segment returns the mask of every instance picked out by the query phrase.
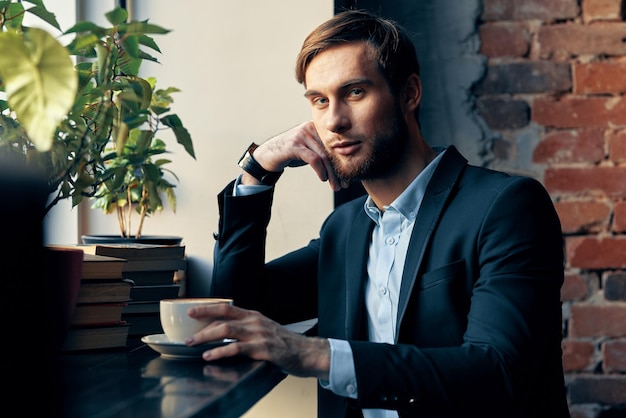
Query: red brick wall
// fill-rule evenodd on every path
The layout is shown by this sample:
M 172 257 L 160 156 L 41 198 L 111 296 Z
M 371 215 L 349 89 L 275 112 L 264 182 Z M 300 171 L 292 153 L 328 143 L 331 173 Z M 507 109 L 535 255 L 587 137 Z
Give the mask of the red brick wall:
M 571 413 L 576 418 L 626 416 L 626 32 L 625 7 L 622 0 L 484 0 L 479 27 L 481 53 L 488 58 L 485 76 L 476 87 L 477 111 L 495 134 L 493 149 L 497 158 L 506 159 L 523 147 L 531 147 L 533 163 L 542 168 L 544 184 L 553 198 L 563 226 L 566 254 L 566 279 L 562 291 L 564 322 L 563 359 Z M 534 141 L 520 141 L 521 134 L 530 127 L 541 136 Z

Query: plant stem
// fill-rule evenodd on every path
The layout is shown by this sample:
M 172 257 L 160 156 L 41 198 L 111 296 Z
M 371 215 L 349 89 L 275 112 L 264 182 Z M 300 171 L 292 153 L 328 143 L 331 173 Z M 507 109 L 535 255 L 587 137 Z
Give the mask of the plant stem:
M 136 238 L 139 238 L 141 236 L 144 219 L 145 219 L 147 211 L 147 205 L 143 202 L 148 198 L 147 194 L 147 190 L 145 186 L 143 186 L 142 189 L 141 207 L 139 224 L 136 235 Z
M 131 229 L 131 225 L 132 205 L 132 200 L 131 191 L 129 187 L 127 190 L 127 195 L 128 207 L 127 212 L 128 210 L 127 217 L 127 227 L 125 232 L 125 236 L 130 236 Z
M 123 210 L 121 207 L 117 206 L 116 211 L 118 222 L 122 236 L 125 237 L 126 235 L 124 217 Z

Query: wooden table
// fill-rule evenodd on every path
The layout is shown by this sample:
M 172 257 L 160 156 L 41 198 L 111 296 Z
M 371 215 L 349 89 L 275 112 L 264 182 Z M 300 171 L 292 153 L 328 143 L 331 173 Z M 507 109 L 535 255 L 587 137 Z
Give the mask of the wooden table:
M 146 417 L 155 418 L 164 417 L 181 418 L 190 417 L 235 418 L 241 416 L 287 376 L 275 366 L 265 361 L 252 361 L 244 358 L 215 362 L 206 362 L 200 358 L 183 360 L 166 359 L 145 344 L 135 348 L 114 352 L 67 353 L 61 356 L 59 367 L 64 391 L 62 408 L 64 417 L 81 418 L 137 418 Z M 296 332 L 305 333 L 316 321 L 293 324 L 289 327 Z

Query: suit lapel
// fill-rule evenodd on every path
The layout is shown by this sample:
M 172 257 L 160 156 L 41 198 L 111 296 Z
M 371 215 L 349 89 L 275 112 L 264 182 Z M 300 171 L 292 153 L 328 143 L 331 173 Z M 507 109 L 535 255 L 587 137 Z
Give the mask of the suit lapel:
M 428 185 L 414 225 L 404 267 L 398 305 L 398 315 L 396 324 L 396 342 L 398 338 L 403 317 L 407 307 L 409 299 L 416 282 L 419 269 L 422 262 L 424 253 L 432 234 L 441 215 L 445 204 L 449 197 L 454 185 L 459 177 L 467 162 L 458 152 L 455 147 L 451 146 L 445 152 Z
M 346 291 L 346 306 L 344 327 L 346 339 L 355 339 L 363 336 L 363 328 L 365 324 L 363 323 L 364 297 L 364 287 L 367 276 L 366 268 L 366 264 L 369 252 L 369 245 L 374 224 L 361 208 L 353 219 L 349 227 L 346 251 L 346 270 L 345 275 L 346 281 L 345 285 Z

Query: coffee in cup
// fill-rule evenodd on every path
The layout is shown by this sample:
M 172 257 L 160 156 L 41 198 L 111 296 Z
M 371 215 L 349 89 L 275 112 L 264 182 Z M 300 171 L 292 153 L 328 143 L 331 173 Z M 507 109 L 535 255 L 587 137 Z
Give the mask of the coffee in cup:
M 211 304 L 222 303 L 233 304 L 233 300 L 226 298 L 200 297 L 198 298 L 186 298 L 166 299 L 160 300 L 160 319 L 163 330 L 168 340 L 172 342 L 183 343 L 186 338 L 194 334 L 202 329 L 212 322 L 212 318 L 191 318 L 187 313 L 189 308 L 199 306 Z

